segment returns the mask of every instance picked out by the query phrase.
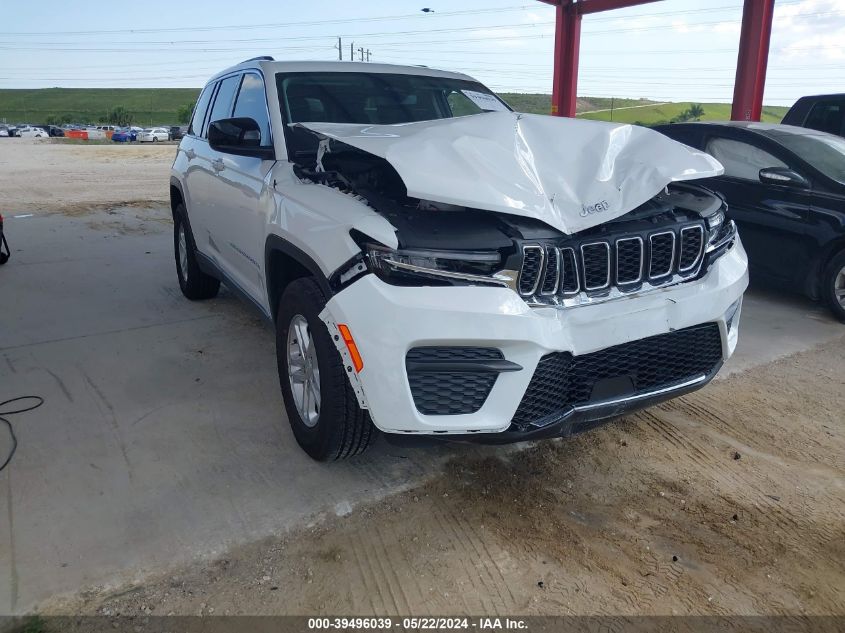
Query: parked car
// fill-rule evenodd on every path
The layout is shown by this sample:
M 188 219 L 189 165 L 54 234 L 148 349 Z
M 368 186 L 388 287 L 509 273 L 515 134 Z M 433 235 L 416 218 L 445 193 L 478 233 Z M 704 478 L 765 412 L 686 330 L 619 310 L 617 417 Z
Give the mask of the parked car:
M 138 140 L 141 142 L 152 142 L 165 141 L 169 140 L 169 135 L 167 129 L 160 127 L 155 127 L 153 128 L 147 128 L 138 134 Z
M 21 137 L 38 138 L 45 138 L 49 137 L 49 133 L 45 130 L 43 128 L 30 126 L 26 126 L 18 129 L 17 128 L 16 135 Z
M 825 301 L 837 318 L 845 322 L 845 139 L 815 130 L 787 125 L 741 122 L 673 124 L 656 128 L 670 137 L 707 152 L 724 164 L 725 174 L 707 181 L 707 185 L 724 196 L 728 205 L 728 217 L 736 222 L 749 256 L 751 279 L 802 293 L 814 299 Z
M 137 133 L 130 128 L 120 128 L 113 133 L 111 140 L 115 142 L 133 142 L 137 140 Z
M 64 130 L 57 126 L 51 125 L 46 128 L 50 137 L 64 137 Z
M 177 279 L 184 295 L 194 301 L 215 296 L 222 279 L 275 324 L 279 375 L 287 416 L 299 445 L 316 460 L 336 459 L 362 452 L 376 431 L 498 443 L 570 435 L 618 415 L 697 389 L 710 381 L 736 346 L 742 296 L 747 284 L 747 259 L 732 222 L 725 220 L 723 200 L 694 183 L 722 172 L 716 160 L 648 129 L 601 122 L 515 113 L 488 88 L 467 75 L 418 67 L 342 62 L 277 62 L 261 57 L 221 72 L 204 87 L 172 166 L 170 186 Z
M 828 95 L 806 96 L 801 98 L 794 104 L 783 118 L 782 123 L 797 126 L 809 128 L 845 137 L 845 94 L 830 94 Z
M 170 140 L 181 140 L 184 136 L 187 130 L 187 126 L 171 126 L 169 129 Z
M 9 132 L 8 127 L 4 125 L 0 125 L 0 137 L 9 137 Z

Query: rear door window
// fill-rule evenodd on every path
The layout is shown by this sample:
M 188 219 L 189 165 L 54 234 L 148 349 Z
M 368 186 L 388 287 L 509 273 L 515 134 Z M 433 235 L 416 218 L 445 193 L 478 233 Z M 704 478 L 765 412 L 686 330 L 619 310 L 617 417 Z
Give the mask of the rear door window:
M 209 123 L 223 119 L 229 118 L 231 115 L 234 98 L 236 92 L 240 81 L 240 75 L 234 75 L 221 81 L 208 119 Z
M 845 128 L 843 117 L 845 114 L 845 101 L 823 101 L 815 104 L 811 110 L 805 122 L 804 127 L 826 132 L 837 135 L 843 135 Z

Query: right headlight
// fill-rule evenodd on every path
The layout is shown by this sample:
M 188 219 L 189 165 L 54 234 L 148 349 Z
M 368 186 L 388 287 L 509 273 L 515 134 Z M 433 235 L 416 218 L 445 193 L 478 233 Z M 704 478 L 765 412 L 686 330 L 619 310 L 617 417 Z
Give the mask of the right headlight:
M 370 269 L 382 280 L 393 285 L 462 285 L 509 286 L 509 279 L 500 273 L 502 258 L 498 251 L 451 251 L 420 249 L 390 249 L 379 245 L 367 244 L 365 250 Z

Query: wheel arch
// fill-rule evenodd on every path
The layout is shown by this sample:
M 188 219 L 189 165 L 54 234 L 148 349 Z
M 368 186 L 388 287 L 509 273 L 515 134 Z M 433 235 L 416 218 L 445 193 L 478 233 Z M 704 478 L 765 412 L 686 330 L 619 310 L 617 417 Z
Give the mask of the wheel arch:
M 333 294 L 329 281 L 317 263 L 304 251 L 280 236 L 273 234 L 267 237 L 265 244 L 265 279 L 267 291 L 268 305 L 272 319 L 275 320 L 278 310 L 278 303 L 287 285 L 296 279 L 307 277 L 313 278 L 328 298 Z

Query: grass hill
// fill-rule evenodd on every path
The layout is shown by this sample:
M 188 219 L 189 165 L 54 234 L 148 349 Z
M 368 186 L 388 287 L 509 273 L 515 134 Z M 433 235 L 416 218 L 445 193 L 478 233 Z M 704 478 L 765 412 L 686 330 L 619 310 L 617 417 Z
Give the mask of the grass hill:
M 646 100 L 579 97 L 577 104 L 577 116 L 590 119 L 647 125 L 667 123 L 678 117 L 691 106 L 691 102 L 660 103 Z M 502 98 L 518 111 L 545 114 L 550 113 L 551 95 L 545 94 L 501 93 Z M 701 103 L 705 113 L 699 120 L 729 120 L 731 108 L 730 103 Z M 766 122 L 779 123 L 789 108 L 778 106 L 764 106 L 761 119 Z M 610 110 L 613 106 L 612 119 Z
M 40 124 L 46 123 L 49 117 L 68 117 L 72 122 L 92 123 L 105 122 L 108 111 L 120 105 L 133 114 L 135 123 L 146 125 L 178 123 L 177 109 L 193 104 L 199 93 L 199 88 L 103 89 L 50 88 L 46 89 L 0 89 L 0 121 L 5 120 L 12 123 L 25 122 Z M 611 120 L 611 106 L 613 121 L 649 125 L 668 122 L 676 118 L 690 106 L 689 102 L 663 104 L 643 99 L 619 99 L 580 97 L 577 104 L 578 116 L 601 120 Z M 551 96 L 547 94 L 513 93 L 502 93 L 502 97 L 518 111 L 543 114 L 550 113 Z M 726 120 L 730 118 L 730 103 L 704 103 L 702 120 Z M 784 107 L 771 106 L 763 108 L 763 121 L 779 122 L 788 108 Z
M 0 89 L 0 121 L 5 119 L 9 122 L 45 123 L 49 117 L 68 116 L 73 122 L 88 123 L 106 122 L 107 112 L 117 106 L 122 106 L 134 115 L 135 122 L 144 125 L 177 123 L 177 111 L 180 106 L 193 105 L 199 95 L 199 88 L 111 89 L 89 88 L 85 89 L 67 88 L 49 88 L 45 89 Z

